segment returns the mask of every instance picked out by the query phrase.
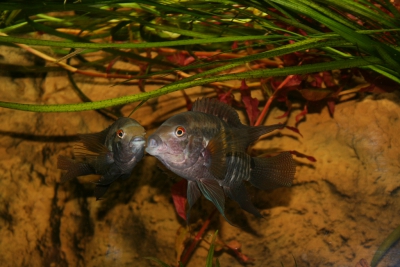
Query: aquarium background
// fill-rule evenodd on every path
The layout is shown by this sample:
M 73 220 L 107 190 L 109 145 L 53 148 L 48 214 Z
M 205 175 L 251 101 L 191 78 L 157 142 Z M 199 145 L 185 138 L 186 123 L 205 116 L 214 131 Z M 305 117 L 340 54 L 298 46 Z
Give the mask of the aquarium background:
M 400 266 L 400 137 L 400 48 L 400 6 L 398 1 L 374 0 L 363 1 L 277 0 L 204 1 L 146 0 L 138 1 L 98 0 L 17 0 L 0 2 L 0 266 L 97 266 L 181 266 L 190 267 L 207 266 L 332 266 L 373 267 Z M 294 182 L 291 187 L 265 191 L 248 186 L 252 201 L 265 218 L 259 219 L 243 211 L 237 204 L 227 200 L 226 214 L 235 226 L 229 224 L 203 196 L 194 206 L 189 224 L 180 217 L 174 202 L 181 179 L 167 171 L 155 158 L 146 155 L 135 168 L 130 178 L 114 182 L 102 200 L 96 202 L 93 191 L 98 176 L 91 175 L 60 183 L 63 172 L 57 168 L 57 156 L 73 157 L 73 148 L 79 134 L 96 133 L 108 127 L 119 116 L 131 116 L 145 127 L 148 136 L 171 116 L 188 110 L 195 100 L 204 97 L 216 98 L 234 107 L 244 124 L 284 124 L 290 127 L 263 136 L 247 151 L 253 156 L 270 156 L 285 151 L 291 151 L 297 164 Z
M 285 150 L 296 150 L 315 157 L 315 163 L 296 157 L 298 165 L 294 185 L 290 188 L 281 188 L 270 192 L 249 188 L 256 207 L 260 209 L 266 219 L 257 219 L 229 201 L 226 214 L 238 227 L 230 226 L 219 213 L 212 221 L 208 231 L 187 266 L 204 266 L 212 234 L 219 229 L 218 239 L 239 246 L 242 252 L 254 261 L 254 266 L 354 266 L 362 258 L 370 261 L 381 243 L 399 225 L 400 205 L 399 159 L 400 153 L 399 93 L 395 92 L 346 100 L 337 105 L 334 117 L 330 116 L 327 107 L 311 112 L 298 126 L 302 136 L 288 130 L 271 134 L 256 143 L 251 149 L 257 153 L 269 153 Z M 147 156 L 138 165 L 129 179 L 113 183 L 104 200 L 96 201 L 93 194 L 95 176 L 83 177 L 60 185 L 61 171 L 56 168 L 57 155 L 72 156 L 73 144 L 77 134 L 99 132 L 113 122 L 95 111 L 64 113 L 38 113 L 1 109 L 0 167 L 0 261 L 3 266 L 147 266 L 157 265 L 144 257 L 156 257 L 169 264 L 177 264 L 177 253 L 183 249 L 183 238 L 177 231 L 187 225 L 175 212 L 171 196 L 171 186 L 179 180 L 163 172 L 154 158 Z M 74 94 L 64 72 L 34 73 L 2 67 L 1 72 L 1 100 L 31 103 L 58 104 L 79 102 L 79 98 Z M 131 116 L 139 121 L 150 134 L 169 116 L 186 110 L 186 103 L 180 91 L 147 102 Z M 122 85 L 111 87 L 113 81 L 98 78 L 76 77 L 77 82 L 84 92 L 94 100 L 104 99 L 138 92 L 138 87 Z M 39 64 L 32 55 L 18 48 L 0 46 L 1 64 L 29 67 Z M 192 210 L 192 229 L 194 233 L 213 210 L 213 205 L 203 198 Z M 295 109 L 288 119 L 275 119 L 284 112 L 275 106 L 268 117 L 266 124 L 285 122 L 293 126 L 295 114 L 302 110 Z M 238 259 L 231 253 L 222 250 L 215 253 L 222 266 L 240 266 Z M 379 266 L 396 266 L 400 265 L 398 245 L 390 250 Z M 212 94 L 212 89 L 194 88 L 185 91 L 192 100 Z M 124 106 L 122 113 L 127 116 L 136 105 Z M 247 119 L 243 111 L 239 110 L 243 122 Z

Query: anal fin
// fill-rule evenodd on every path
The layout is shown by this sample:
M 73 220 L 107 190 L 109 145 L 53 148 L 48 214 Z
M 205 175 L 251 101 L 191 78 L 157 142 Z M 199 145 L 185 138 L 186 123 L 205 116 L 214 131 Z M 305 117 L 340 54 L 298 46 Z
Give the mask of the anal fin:
M 250 199 L 250 197 L 247 192 L 246 188 L 243 183 L 228 187 L 223 187 L 225 192 L 227 196 L 238 203 L 242 209 L 252 214 L 256 217 L 260 218 L 264 218 L 263 217 L 257 208 L 255 208 Z
M 111 184 L 106 185 L 96 184 L 96 186 L 94 190 L 94 194 L 96 198 L 96 202 L 97 200 L 101 200 L 103 195 L 105 194 L 108 189 L 110 185 Z

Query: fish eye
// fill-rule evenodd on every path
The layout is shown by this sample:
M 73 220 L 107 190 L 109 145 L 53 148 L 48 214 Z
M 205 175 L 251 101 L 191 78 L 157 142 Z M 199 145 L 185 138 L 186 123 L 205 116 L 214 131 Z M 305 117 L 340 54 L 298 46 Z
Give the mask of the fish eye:
M 175 131 L 175 135 L 178 137 L 179 137 L 183 136 L 186 132 L 185 128 L 180 126 L 178 126 Z
M 121 129 L 117 130 L 116 134 L 119 138 L 123 138 L 125 136 L 125 132 Z

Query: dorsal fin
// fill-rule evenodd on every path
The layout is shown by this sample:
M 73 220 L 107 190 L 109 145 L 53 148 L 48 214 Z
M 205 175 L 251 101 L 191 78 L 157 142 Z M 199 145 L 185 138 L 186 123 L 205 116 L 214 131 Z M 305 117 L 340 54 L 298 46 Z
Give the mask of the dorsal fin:
M 218 117 L 226 122 L 230 125 L 234 127 L 240 127 L 244 125 L 240 122 L 240 120 L 238 114 L 232 107 L 215 99 L 205 98 L 204 98 L 196 100 L 193 104 L 192 111 L 195 111 L 210 114 Z

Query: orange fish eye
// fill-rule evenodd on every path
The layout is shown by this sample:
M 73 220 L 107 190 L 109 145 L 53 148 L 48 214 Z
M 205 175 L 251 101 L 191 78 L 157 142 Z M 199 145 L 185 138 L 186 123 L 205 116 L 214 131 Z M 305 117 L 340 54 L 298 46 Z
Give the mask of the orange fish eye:
M 175 131 L 175 135 L 178 137 L 179 137 L 183 136 L 186 132 L 185 128 L 180 126 L 178 126 Z
M 125 136 L 125 132 L 121 129 L 117 130 L 116 134 L 119 138 L 123 138 Z

